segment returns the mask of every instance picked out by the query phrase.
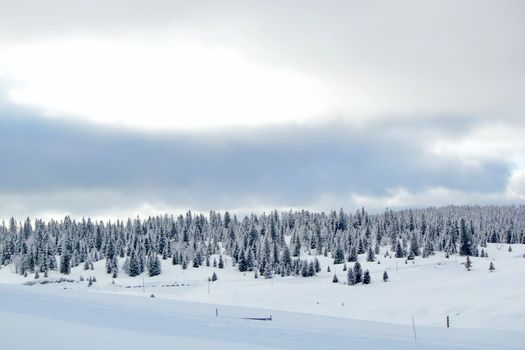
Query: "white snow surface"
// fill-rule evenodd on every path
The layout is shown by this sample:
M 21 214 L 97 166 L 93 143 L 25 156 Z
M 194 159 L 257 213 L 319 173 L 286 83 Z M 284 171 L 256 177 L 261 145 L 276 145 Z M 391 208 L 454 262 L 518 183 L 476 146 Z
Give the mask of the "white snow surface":
M 340 265 L 332 265 L 333 259 L 320 257 L 322 271 L 318 276 L 309 278 L 276 276 L 272 279 L 254 278 L 252 272 L 241 273 L 231 266 L 231 258 L 226 257 L 225 269 L 206 267 L 182 269 L 172 265 L 170 260 L 162 261 L 162 274 L 154 277 L 142 276 L 131 278 L 121 271 L 115 282 L 105 271 L 105 260 L 95 263 L 95 269 L 84 271 L 81 266 L 75 267 L 67 278 L 74 282 L 40 284 L 43 279 L 52 283 L 62 276 L 52 271 L 48 278 L 23 277 L 13 273 L 14 266 L 0 268 L 0 348 L 82 349 L 107 348 L 141 349 L 167 345 L 195 349 L 281 348 L 294 349 L 329 349 L 341 346 L 366 349 L 525 349 L 525 245 L 515 244 L 508 253 L 508 245 L 491 244 L 488 249 L 489 258 L 472 258 L 472 271 L 466 271 L 463 257 L 450 256 L 447 260 L 441 252 L 427 259 L 419 258 L 405 265 L 404 259 L 386 258 L 381 254 L 376 257 L 380 262 L 365 262 L 364 254 L 358 258 L 364 269 L 369 269 L 372 277 L 371 285 L 345 286 L 346 274 Z M 97 282 L 88 288 L 87 281 L 79 282 L 80 277 L 96 276 Z M 268 317 L 272 315 L 272 321 L 247 320 L 243 317 Z M 220 280 L 209 284 L 207 280 L 215 270 Z M 417 343 L 413 339 L 412 316 L 415 320 Z M 382 274 L 386 270 L 390 277 L 389 282 L 382 282 Z M 335 271 L 342 283 L 331 283 Z M 496 272 L 487 271 L 491 260 L 495 264 Z M 447 314 L 450 318 L 451 328 L 444 327 Z M 28 282 L 37 282 L 30 286 L 23 284 Z

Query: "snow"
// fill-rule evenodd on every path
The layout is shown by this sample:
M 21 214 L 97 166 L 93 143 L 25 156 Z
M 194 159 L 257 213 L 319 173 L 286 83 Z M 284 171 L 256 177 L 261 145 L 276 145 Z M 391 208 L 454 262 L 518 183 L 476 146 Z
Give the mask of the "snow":
M 351 346 L 360 349 L 517 349 L 521 348 L 522 335 L 518 332 L 417 327 L 418 343 L 414 342 L 411 326 L 407 326 L 276 311 L 272 311 L 272 321 L 250 321 L 242 318 L 254 316 L 268 316 L 269 310 L 186 302 L 138 296 L 92 293 L 78 290 L 64 289 L 58 285 L 33 287 L 2 285 L 0 289 L 0 328 L 2 332 L 2 343 L 7 349 L 37 347 L 46 349 L 69 348 L 73 345 L 75 349 L 118 348 L 135 349 L 159 346 L 179 346 L 195 349 L 239 349 L 244 348 L 318 349 Z M 219 317 L 215 317 L 215 308 L 219 308 Z
M 74 344 L 77 349 L 118 347 L 130 349 L 176 344 L 194 349 L 221 348 L 285 348 L 317 349 L 351 345 L 360 349 L 412 349 L 522 349 L 525 341 L 525 272 L 524 245 L 514 244 L 510 253 L 507 245 L 490 244 L 487 250 L 490 258 L 472 258 L 472 271 L 466 271 L 463 257 L 450 256 L 447 260 L 441 252 L 427 259 L 418 258 L 413 262 L 376 255 L 381 263 L 365 261 L 364 254 L 358 258 L 364 269 L 370 269 L 373 284 L 353 286 L 330 283 L 335 270 L 341 282 L 347 280 L 341 265 L 330 265 L 331 273 L 325 271 L 332 259 L 320 257 L 322 272 L 313 278 L 282 277 L 253 279 L 253 272 L 241 273 L 231 266 L 231 259 L 226 257 L 225 269 L 206 267 L 182 269 L 162 260 L 162 274 L 154 277 L 127 277 L 122 271 L 113 285 L 111 276 L 105 273 L 104 260 L 97 262 L 93 271 L 75 267 L 67 278 L 75 282 L 39 284 L 31 275 L 25 278 L 12 272 L 13 266 L 0 268 L 0 328 L 6 348 L 20 348 L 16 345 L 24 343 L 26 348 L 49 342 L 48 348 L 58 349 L 61 344 Z M 87 281 L 78 282 L 80 277 L 96 276 L 97 282 L 88 288 Z M 241 317 L 267 317 L 272 314 L 272 321 L 248 321 Z M 412 316 L 415 320 L 418 342 L 414 342 L 412 330 Z M 207 280 L 215 270 L 220 280 L 208 284 Z M 61 275 L 52 271 L 47 281 L 56 281 Z M 382 282 L 382 273 L 386 270 L 390 277 L 389 283 Z M 491 273 L 487 270 L 492 260 L 497 270 Z M 445 328 L 446 315 L 450 316 L 451 328 Z M 28 286 L 21 284 L 36 281 L 36 285 Z M 219 317 L 215 317 L 215 308 L 219 308 Z

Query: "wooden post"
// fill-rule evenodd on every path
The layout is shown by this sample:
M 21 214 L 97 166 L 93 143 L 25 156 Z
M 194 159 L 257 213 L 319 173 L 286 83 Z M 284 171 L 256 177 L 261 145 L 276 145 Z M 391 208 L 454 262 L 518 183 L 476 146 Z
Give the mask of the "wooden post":
M 216 308 L 216 317 L 218 317 L 218 308 Z
M 448 315 L 447 314 L 446 323 L 448 329 L 450 326 L 450 320 Z
M 417 339 L 415 326 L 414 317 L 412 317 L 413 329 L 414 337 L 414 341 L 417 342 Z

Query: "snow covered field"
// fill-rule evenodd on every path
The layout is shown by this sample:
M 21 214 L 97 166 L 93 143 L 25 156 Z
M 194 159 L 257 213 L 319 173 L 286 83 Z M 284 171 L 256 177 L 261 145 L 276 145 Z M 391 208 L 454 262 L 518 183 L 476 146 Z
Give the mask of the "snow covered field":
M 48 349 L 70 348 L 74 344 L 76 349 L 121 347 L 131 349 L 176 344 L 190 348 L 247 348 L 292 348 L 313 349 L 349 346 L 360 349 L 409 348 L 438 349 L 523 349 L 525 342 L 525 246 L 515 244 L 508 253 L 508 245 L 490 244 L 488 250 L 489 258 L 472 258 L 472 271 L 466 271 L 463 257 L 450 256 L 447 260 L 441 252 L 427 259 L 417 258 L 414 263 L 378 255 L 380 262 L 367 263 L 362 255 L 359 259 L 364 268 L 371 271 L 372 281 L 370 285 L 346 286 L 342 265 L 331 265 L 332 259 L 320 257 L 322 272 L 313 278 L 276 277 L 272 279 L 254 278 L 252 272 L 240 273 L 227 261 L 225 269 L 206 267 L 182 269 L 162 260 L 162 274 L 154 277 L 127 277 L 123 272 L 114 281 L 104 270 L 104 261 L 97 262 L 93 271 L 75 267 L 68 278 L 75 282 L 41 284 L 31 276 L 25 278 L 11 272 L 12 266 L 0 268 L 0 324 L 2 342 L 9 348 L 30 348 L 44 343 Z M 80 277 L 96 276 L 97 281 L 89 288 L 87 282 L 79 282 Z M 267 317 L 272 314 L 272 321 L 249 321 L 241 317 Z M 207 279 L 215 270 L 219 280 L 208 285 Z M 418 343 L 413 340 L 412 316 L 415 320 Z M 382 282 L 382 274 L 386 270 L 390 276 L 389 283 Z M 491 273 L 487 270 L 492 260 L 497 270 Z M 61 276 L 52 272 L 47 280 L 53 281 Z M 445 328 L 446 315 L 450 316 L 451 328 Z M 335 271 L 341 284 L 331 283 Z M 28 286 L 22 284 L 37 281 L 36 285 Z
M 249 349 L 270 348 L 303 349 L 331 349 L 349 346 L 360 349 L 522 349 L 523 335 L 519 332 L 417 327 L 418 343 L 414 342 L 411 326 L 405 326 L 284 312 L 272 311 L 272 321 L 255 321 L 242 319 L 248 317 L 268 316 L 268 310 L 239 307 L 221 306 L 219 317 L 215 316 L 215 305 L 193 303 L 146 297 L 110 295 L 65 289 L 58 285 L 32 287 L 1 285 L 0 290 L 0 325 L 3 348 L 12 349 L 80 349 L 109 348 L 136 349 L 169 347 L 195 349 Z

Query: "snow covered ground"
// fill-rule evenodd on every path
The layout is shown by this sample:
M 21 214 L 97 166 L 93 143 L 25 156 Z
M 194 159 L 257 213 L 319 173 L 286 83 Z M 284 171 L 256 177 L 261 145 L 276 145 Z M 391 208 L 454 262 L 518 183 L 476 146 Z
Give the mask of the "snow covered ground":
M 363 255 L 359 257 L 364 269 L 371 270 L 372 284 L 353 286 L 331 283 L 335 270 L 342 283 L 346 278 L 341 265 L 331 265 L 332 259 L 320 257 L 322 272 L 314 278 L 276 277 L 272 279 L 254 279 L 253 273 L 240 274 L 227 258 L 226 269 L 207 267 L 182 269 L 168 261 L 162 261 L 163 272 L 160 276 L 131 278 L 122 273 L 114 280 L 104 272 L 104 261 L 97 262 L 93 271 L 76 267 L 68 278 L 75 282 L 41 284 L 30 275 L 26 278 L 12 273 L 12 266 L 0 268 L 0 329 L 2 342 L 9 348 L 30 348 L 44 343 L 49 349 L 69 348 L 74 344 L 76 349 L 122 347 L 130 349 L 175 344 L 192 348 L 247 348 L 295 348 L 312 349 L 352 346 L 359 349 L 408 349 L 413 348 L 434 349 L 524 349 L 525 340 L 525 245 L 512 245 L 512 252 L 508 252 L 508 245 L 489 245 L 489 258 L 472 258 L 472 271 L 466 271 L 463 257 L 452 256 L 447 260 L 441 252 L 428 259 L 416 258 L 414 263 L 378 255 L 380 262 L 366 263 Z M 87 281 L 79 282 L 80 277 L 96 276 L 97 282 L 88 288 Z M 272 314 L 272 321 L 249 321 L 241 317 L 266 317 Z M 208 285 L 207 279 L 215 271 L 220 279 Z M 415 320 L 418 343 L 413 340 L 412 316 Z M 390 277 L 389 283 L 382 282 L 382 274 L 386 270 Z M 487 270 L 492 260 L 497 270 L 491 273 Z M 52 281 L 61 276 L 52 272 L 47 280 Z M 451 328 L 445 328 L 446 315 L 450 316 Z M 22 284 L 37 281 L 36 285 L 26 286 Z M 329 265 L 332 272 L 325 272 Z
M 417 344 L 414 340 L 411 326 L 407 326 L 276 311 L 271 311 L 273 321 L 255 321 L 242 318 L 268 316 L 270 311 L 243 307 L 220 306 L 138 296 L 111 295 L 66 289 L 58 285 L 33 287 L 2 285 L 0 289 L 0 328 L 2 336 L 2 349 L 108 349 L 112 348 L 127 349 L 162 348 L 169 347 L 194 349 L 249 349 L 270 348 L 293 349 L 329 349 L 349 347 L 361 349 L 523 349 L 523 335 L 519 332 L 426 327 L 417 327 Z M 219 316 L 214 315 L 218 306 Z

